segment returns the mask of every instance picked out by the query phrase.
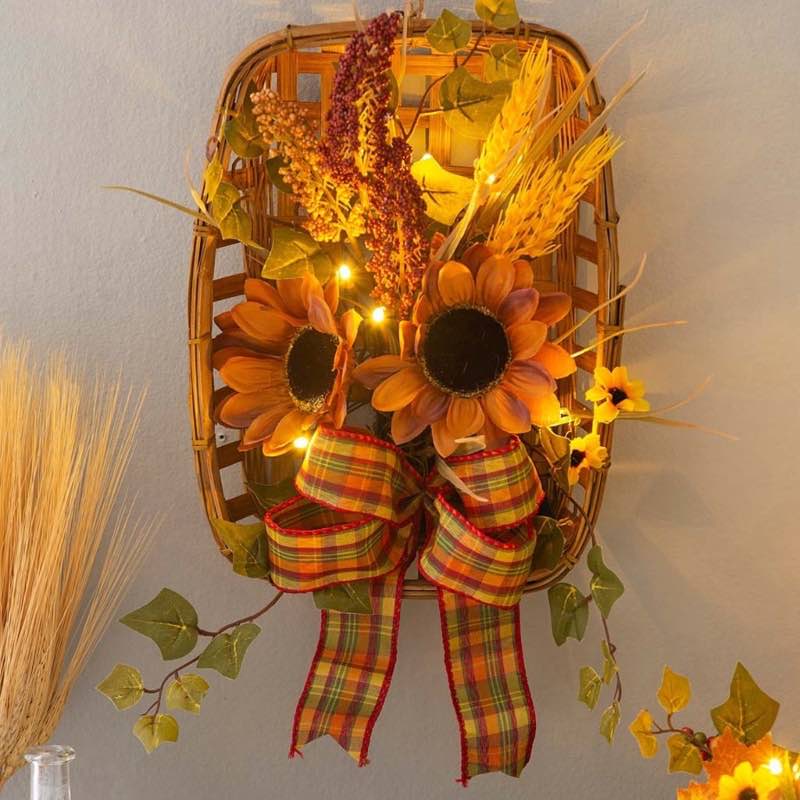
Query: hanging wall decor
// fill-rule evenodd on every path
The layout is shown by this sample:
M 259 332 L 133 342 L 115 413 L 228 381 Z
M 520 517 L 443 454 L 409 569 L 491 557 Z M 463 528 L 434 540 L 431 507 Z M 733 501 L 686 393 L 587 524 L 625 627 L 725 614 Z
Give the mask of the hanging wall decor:
M 165 659 L 189 658 L 149 689 L 136 668 L 119 664 L 100 688 L 122 709 L 149 694 L 153 701 L 136 722 L 135 732 L 148 750 L 178 738 L 178 722 L 161 708 L 198 711 L 209 684 L 189 668 L 212 669 L 234 679 L 265 615 L 284 594 L 311 594 L 322 618 L 320 635 L 290 728 L 291 755 L 327 733 L 361 766 L 367 763 L 371 737 L 391 682 L 403 603 L 412 598 L 438 602 L 446 670 L 461 749 L 460 781 L 494 770 L 518 776 L 530 757 L 537 721 L 521 648 L 523 594 L 547 589 L 555 643 L 584 638 L 590 613 L 598 613 L 603 632 L 594 666 L 580 669 L 579 699 L 594 710 L 604 689 L 609 696 L 597 726 L 610 742 L 620 721 L 622 685 L 608 617 L 625 588 L 607 563 L 595 528 L 608 472 L 614 426 L 635 421 L 694 428 L 665 414 L 686 402 L 651 410 L 643 386 L 621 363 L 622 334 L 681 323 L 652 322 L 625 329 L 622 303 L 644 272 L 644 258 L 627 287 L 620 283 L 611 159 L 622 143 L 605 128 L 609 114 L 642 76 L 635 76 L 606 103 L 595 76 L 616 45 L 591 68 L 580 48 L 562 33 L 520 21 L 512 1 L 476 2 L 478 21 L 468 22 L 446 10 L 434 22 L 407 12 L 384 13 L 371 20 L 290 28 L 257 41 L 239 56 L 223 82 L 208 144 L 202 185 L 189 208 L 137 191 L 195 217 L 188 300 L 192 443 L 203 502 L 217 545 L 239 575 L 270 582 L 278 591 L 263 608 L 212 630 L 203 628 L 191 603 L 169 588 L 121 621 L 155 641 Z M 588 587 L 574 585 L 567 575 L 584 556 L 590 573 Z M 231 270 L 232 252 L 244 260 Z

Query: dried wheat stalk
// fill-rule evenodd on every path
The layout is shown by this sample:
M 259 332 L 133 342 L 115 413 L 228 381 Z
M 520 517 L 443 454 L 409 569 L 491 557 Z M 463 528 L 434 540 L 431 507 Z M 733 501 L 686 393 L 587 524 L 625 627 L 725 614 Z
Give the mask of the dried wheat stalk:
M 131 518 L 131 505 L 118 502 L 122 481 L 129 462 L 142 403 L 122 394 L 118 381 L 106 386 L 99 379 L 87 390 L 78 371 L 63 354 L 52 356 L 44 365 L 33 362 L 25 345 L 0 341 L 0 554 L 0 787 L 21 764 L 22 755 L 30 746 L 45 742 L 51 736 L 73 686 L 147 550 L 154 526 Z

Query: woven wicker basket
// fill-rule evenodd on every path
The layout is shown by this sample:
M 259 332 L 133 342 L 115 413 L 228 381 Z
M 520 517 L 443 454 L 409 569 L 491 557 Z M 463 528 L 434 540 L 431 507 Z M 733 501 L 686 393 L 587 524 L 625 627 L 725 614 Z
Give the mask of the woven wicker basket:
M 256 514 L 257 505 L 245 488 L 244 477 L 254 480 L 277 479 L 286 462 L 269 464 L 256 450 L 243 455 L 227 430 L 219 439 L 212 416 L 218 391 L 211 364 L 213 317 L 242 295 L 245 276 L 259 276 L 263 256 L 233 241 L 223 240 L 216 229 L 196 222 L 190 264 L 189 307 L 190 406 L 195 464 L 207 517 L 239 521 Z M 221 136 L 222 125 L 240 105 L 249 84 L 270 85 L 284 98 L 302 101 L 324 123 L 338 55 L 357 28 L 355 21 L 303 27 L 291 27 L 258 40 L 238 56 L 226 75 L 212 122 L 210 146 L 217 147 L 229 181 L 248 191 L 255 242 L 269 244 L 271 219 L 295 219 L 296 210 L 290 199 L 272 188 L 262 159 L 239 160 Z M 566 291 L 573 299 L 573 312 L 561 324 L 561 332 L 618 291 L 617 222 L 611 168 L 606 166 L 600 178 L 582 199 L 574 224 L 563 234 L 558 251 L 534 264 L 538 289 Z M 542 590 L 563 577 L 579 559 L 600 509 L 606 473 L 590 471 L 576 495 L 583 512 L 571 507 L 558 508 L 559 516 L 571 516 L 564 555 L 554 570 L 533 572 L 525 591 Z M 553 52 L 553 103 L 561 103 L 590 69 L 582 50 L 563 33 L 524 23 L 517 35 L 520 46 L 534 47 L 546 37 Z M 470 143 L 458 142 L 439 114 L 421 117 L 422 146 L 451 171 L 472 174 L 462 154 Z M 410 81 L 422 83 L 452 69 L 452 56 L 431 53 L 422 34 L 432 22 L 419 20 L 411 24 L 412 43 L 405 71 Z M 580 402 L 597 360 L 593 351 L 577 358 L 578 373 L 560 382 L 561 403 L 576 412 L 587 411 Z M 560 148 L 570 145 L 605 104 L 594 82 L 580 106 L 561 132 Z M 581 329 L 580 341 L 568 340 L 564 344 L 573 350 L 622 326 L 623 303 L 616 301 Z M 485 35 L 477 54 L 467 65 L 475 73 L 483 71 L 483 49 L 498 41 L 513 41 L 514 33 Z M 421 579 L 409 579 L 404 590 L 407 597 L 433 598 L 434 588 Z M 604 345 L 603 362 L 610 367 L 619 364 L 621 336 Z M 399 113 L 404 121 L 412 119 L 417 105 L 401 97 Z M 231 273 L 231 248 L 242 249 L 241 260 Z M 612 426 L 602 426 L 603 445 L 610 448 Z M 437 86 L 431 92 L 430 103 L 438 105 Z M 475 22 L 472 36 L 477 36 L 483 25 Z M 230 555 L 217 539 L 222 554 Z

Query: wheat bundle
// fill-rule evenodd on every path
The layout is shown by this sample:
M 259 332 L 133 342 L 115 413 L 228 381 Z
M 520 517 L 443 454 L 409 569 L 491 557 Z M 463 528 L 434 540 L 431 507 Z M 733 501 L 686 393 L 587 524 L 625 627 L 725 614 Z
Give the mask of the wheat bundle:
M 42 365 L 31 359 L 27 345 L 0 341 L 0 629 L 0 787 L 20 765 L 25 750 L 50 738 L 71 690 L 144 555 L 154 527 L 131 517 L 131 504 L 118 498 L 132 450 L 142 401 L 123 394 L 118 381 L 107 384 L 98 378 L 87 388 L 80 373 L 64 354 L 54 355 Z

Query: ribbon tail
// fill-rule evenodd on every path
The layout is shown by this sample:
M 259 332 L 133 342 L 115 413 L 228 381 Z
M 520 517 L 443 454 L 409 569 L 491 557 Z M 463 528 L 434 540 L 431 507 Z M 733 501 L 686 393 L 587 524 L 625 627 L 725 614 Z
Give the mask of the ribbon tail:
M 294 720 L 290 755 L 300 754 L 304 745 L 324 735 L 329 735 L 361 766 L 366 766 L 371 734 L 388 692 L 397 656 L 397 641 L 404 572 L 403 567 L 371 582 L 372 614 L 360 614 L 322 610 L 320 637 L 305 686 L 298 703 Z
M 488 605 L 439 587 L 438 594 L 446 666 L 452 699 L 460 730 L 461 750 L 461 769 L 460 782 L 466 785 L 471 778 L 483 773 L 500 771 L 512 776 L 519 776 L 530 758 L 536 729 L 536 718 L 525 670 L 519 624 L 519 605 L 503 608 Z

